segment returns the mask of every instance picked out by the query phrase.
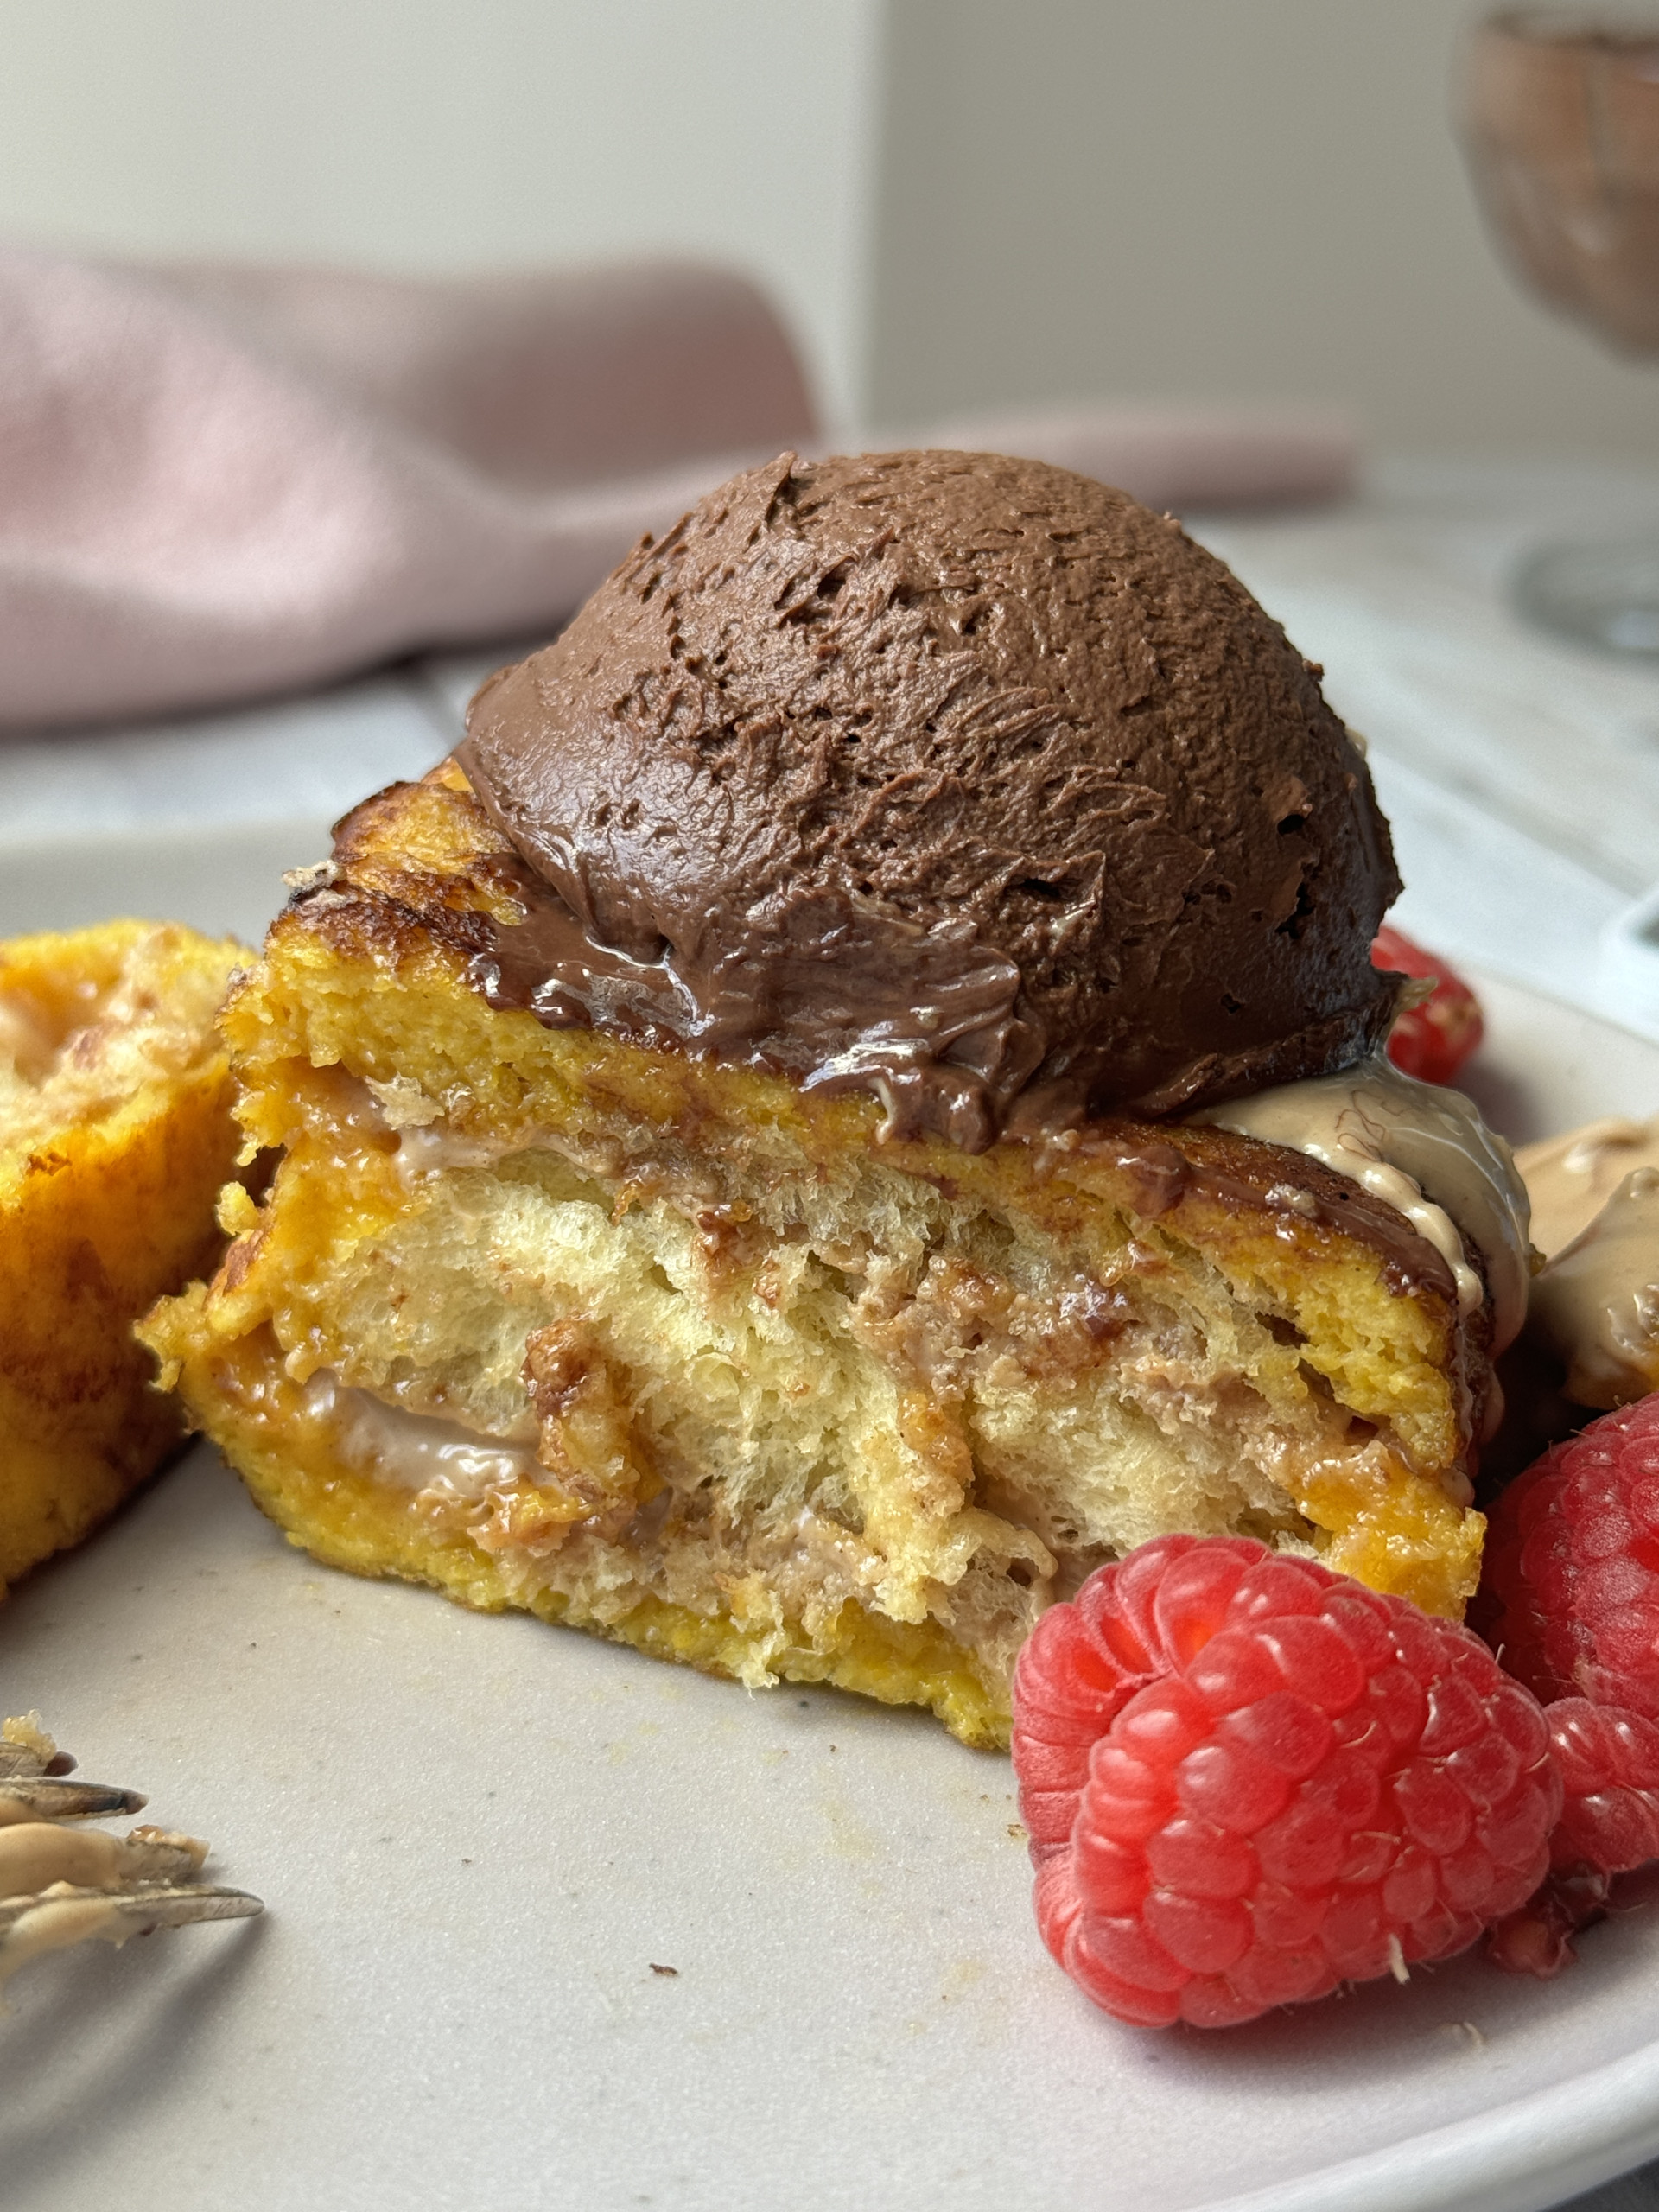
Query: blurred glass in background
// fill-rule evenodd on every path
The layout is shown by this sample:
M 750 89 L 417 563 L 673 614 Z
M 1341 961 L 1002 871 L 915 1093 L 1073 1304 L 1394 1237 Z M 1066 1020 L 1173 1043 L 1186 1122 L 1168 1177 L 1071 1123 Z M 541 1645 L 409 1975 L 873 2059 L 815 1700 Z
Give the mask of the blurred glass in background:
M 1475 189 L 1500 251 L 1524 284 L 1618 350 L 1640 358 L 1659 356 L 1659 9 L 1620 11 L 1604 8 L 1506 10 L 1478 27 L 1470 42 L 1462 81 L 1463 132 Z M 1612 651 L 1659 657 L 1659 542 L 1610 538 L 1543 546 L 1518 569 L 1513 588 L 1521 612 L 1548 629 Z

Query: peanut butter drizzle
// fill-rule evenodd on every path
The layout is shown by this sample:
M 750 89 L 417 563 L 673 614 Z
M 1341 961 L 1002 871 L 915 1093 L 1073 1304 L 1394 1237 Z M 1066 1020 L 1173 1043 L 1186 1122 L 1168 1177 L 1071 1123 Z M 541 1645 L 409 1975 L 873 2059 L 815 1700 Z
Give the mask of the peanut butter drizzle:
M 1519 1149 L 1515 1161 L 1526 1183 L 1531 1201 L 1533 1239 L 1540 1249 L 1551 1259 L 1583 1234 L 1622 1183 L 1636 1170 L 1659 1167 L 1659 1116 L 1648 1122 L 1610 1116 Z
M 1659 1168 L 1643 1166 L 1629 1173 L 1586 1230 L 1552 1261 L 1533 1284 L 1529 1333 L 1561 1359 L 1567 1369 L 1567 1395 L 1577 1403 L 1609 1409 L 1645 1395 L 1659 1383 Z
M 1478 1311 L 1490 1288 L 1493 1304 L 1493 1353 L 1514 1341 L 1526 1319 L 1529 1269 L 1529 1195 L 1506 1142 L 1486 1128 L 1475 1107 L 1463 1095 L 1407 1077 L 1380 1053 L 1338 1074 L 1267 1090 L 1190 1117 L 1305 1153 L 1395 1208 L 1447 1262 L 1465 1314 Z M 1484 1264 L 1485 1281 L 1467 1257 L 1471 1249 Z
M 1523 1148 L 1516 1157 L 1532 1195 L 1537 1243 L 1550 1257 L 1531 1287 L 1528 1340 L 1558 1360 L 1566 1370 L 1564 1390 L 1575 1403 L 1606 1409 L 1630 1402 L 1659 1385 L 1659 1116 L 1647 1122 L 1610 1116 Z

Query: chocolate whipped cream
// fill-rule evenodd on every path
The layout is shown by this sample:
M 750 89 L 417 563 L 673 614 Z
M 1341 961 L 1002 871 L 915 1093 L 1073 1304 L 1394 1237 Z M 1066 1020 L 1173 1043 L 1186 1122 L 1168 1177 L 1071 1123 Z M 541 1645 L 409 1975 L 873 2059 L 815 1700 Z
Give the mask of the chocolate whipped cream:
M 810 1086 L 874 1090 L 899 1135 L 932 1130 L 976 1150 L 1001 1131 L 1116 1109 L 1161 1117 L 1336 1070 L 1362 1057 L 1387 1031 L 1399 982 L 1370 968 L 1369 944 L 1399 884 L 1363 762 L 1306 664 L 1224 565 L 1128 497 L 1057 467 L 941 451 L 801 463 L 787 454 L 709 494 L 661 543 L 642 544 L 550 647 L 489 680 L 474 700 L 460 760 L 480 798 L 521 857 L 518 926 L 501 926 L 477 977 L 494 1003 L 790 1071 Z

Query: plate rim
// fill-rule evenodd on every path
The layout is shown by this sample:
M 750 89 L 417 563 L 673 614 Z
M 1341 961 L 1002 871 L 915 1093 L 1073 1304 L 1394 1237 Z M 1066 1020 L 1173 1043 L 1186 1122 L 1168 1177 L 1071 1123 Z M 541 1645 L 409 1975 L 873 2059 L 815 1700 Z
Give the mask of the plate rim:
M 1540 2212 L 1634 2171 L 1659 2152 L 1659 2040 L 1658 2037 L 1630 2053 L 1534 2094 L 1306 2174 L 1194 2208 L 1192 2212 Z

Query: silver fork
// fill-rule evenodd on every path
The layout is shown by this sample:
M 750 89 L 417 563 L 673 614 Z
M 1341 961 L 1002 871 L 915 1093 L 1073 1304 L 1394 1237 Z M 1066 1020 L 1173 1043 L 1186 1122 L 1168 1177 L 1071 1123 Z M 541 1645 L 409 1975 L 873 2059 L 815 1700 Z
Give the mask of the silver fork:
M 0 1725 L 0 1989 L 31 1957 L 95 1937 L 117 1943 L 157 1928 L 251 1916 L 264 1910 L 262 1900 L 241 1891 L 196 1882 L 209 1847 L 194 1838 L 148 1826 L 134 1827 L 123 1837 L 73 1824 L 137 1813 L 147 1801 L 132 1790 L 68 1779 L 76 1762 L 57 1748 L 34 1713 Z

